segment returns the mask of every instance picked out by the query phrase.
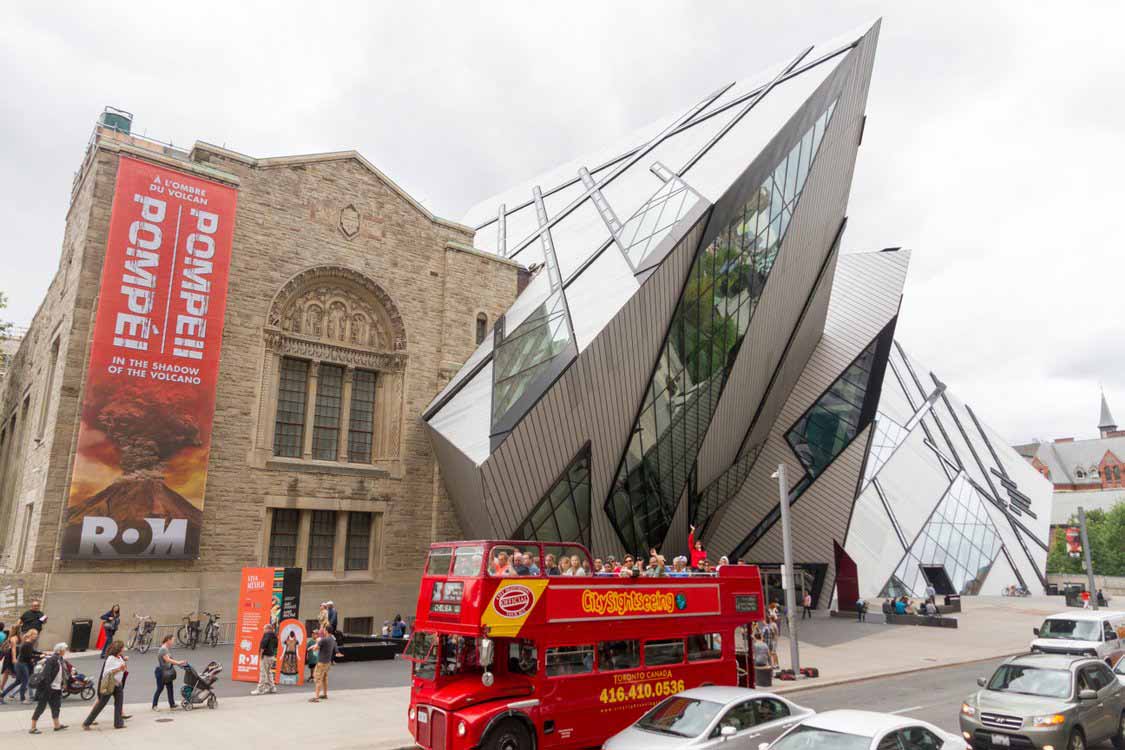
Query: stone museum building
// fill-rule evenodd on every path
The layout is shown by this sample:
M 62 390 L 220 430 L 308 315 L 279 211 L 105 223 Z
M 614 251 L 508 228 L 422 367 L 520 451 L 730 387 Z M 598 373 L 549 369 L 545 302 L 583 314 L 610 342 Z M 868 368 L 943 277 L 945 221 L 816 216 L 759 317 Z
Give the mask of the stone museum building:
M 131 116 L 108 110 L 100 119 L 73 181 L 58 271 L 0 382 L 0 619 L 9 622 L 37 596 L 50 616 L 47 643 L 69 636 L 71 618 L 94 618 L 119 602 L 125 631 L 139 612 L 173 625 L 191 611 L 211 611 L 233 620 L 242 566 L 303 567 L 302 617 L 315 617 L 319 601 L 334 600 L 346 632 L 373 632 L 396 613 L 412 614 L 421 564 L 430 541 L 461 534 L 419 415 L 516 298 L 523 271 L 520 263 L 473 249 L 473 228 L 435 216 L 355 151 L 258 159 L 200 142 L 187 152 L 130 134 Z M 197 559 L 72 559 L 61 553 L 72 477 L 119 161 L 125 156 L 237 189 L 226 308 Z

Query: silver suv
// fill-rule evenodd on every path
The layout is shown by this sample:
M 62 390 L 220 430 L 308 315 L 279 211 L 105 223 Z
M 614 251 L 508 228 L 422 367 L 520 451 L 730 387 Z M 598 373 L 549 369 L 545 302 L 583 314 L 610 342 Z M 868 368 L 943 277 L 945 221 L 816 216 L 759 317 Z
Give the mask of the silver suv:
M 1082 750 L 1109 738 L 1117 750 L 1125 750 L 1125 688 L 1102 661 L 1095 658 L 1048 654 L 1031 654 L 1012 658 L 1003 663 L 989 680 L 977 679 L 981 689 L 967 699 L 961 706 L 960 723 L 963 736 L 975 750 L 994 750 L 1000 748 L 1048 750 Z

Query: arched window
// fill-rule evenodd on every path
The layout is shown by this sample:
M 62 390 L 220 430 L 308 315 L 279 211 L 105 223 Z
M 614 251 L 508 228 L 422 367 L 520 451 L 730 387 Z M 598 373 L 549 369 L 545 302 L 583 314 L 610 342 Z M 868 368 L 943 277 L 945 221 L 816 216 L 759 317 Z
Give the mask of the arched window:
M 476 332 L 475 336 L 476 344 L 478 345 L 482 343 L 487 335 L 488 325 L 487 315 L 483 312 L 476 315 Z
M 1120 467 L 1115 465 L 1113 468 L 1113 476 L 1115 482 L 1119 482 L 1121 479 Z
M 1080 468 L 1076 468 L 1075 475 L 1076 473 L 1076 478 L 1081 479 L 1085 478 L 1086 476 L 1084 470 Z

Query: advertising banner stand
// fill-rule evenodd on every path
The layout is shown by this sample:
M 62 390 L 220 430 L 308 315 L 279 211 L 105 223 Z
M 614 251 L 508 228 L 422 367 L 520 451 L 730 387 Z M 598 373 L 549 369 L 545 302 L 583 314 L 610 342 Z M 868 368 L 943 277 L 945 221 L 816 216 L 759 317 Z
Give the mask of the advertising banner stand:
M 259 645 L 266 623 L 272 624 L 279 638 L 278 667 L 279 672 L 286 657 L 284 649 L 288 634 L 295 632 L 290 621 L 296 621 L 299 609 L 302 569 L 264 567 L 260 568 L 243 568 L 240 589 L 232 659 L 232 680 L 257 683 L 259 679 Z M 303 625 L 296 633 L 300 646 L 297 657 L 297 679 L 291 682 L 278 680 L 278 684 L 303 684 L 304 630 Z M 291 672 L 292 664 L 286 669 Z

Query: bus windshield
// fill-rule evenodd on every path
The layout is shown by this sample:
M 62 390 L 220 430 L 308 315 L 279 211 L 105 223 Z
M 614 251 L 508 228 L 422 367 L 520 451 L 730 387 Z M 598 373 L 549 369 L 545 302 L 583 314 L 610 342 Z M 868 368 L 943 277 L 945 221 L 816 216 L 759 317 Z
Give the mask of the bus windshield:
M 413 662 L 413 673 L 415 677 L 425 680 L 433 680 L 436 673 L 437 647 L 437 640 L 433 633 L 415 631 L 403 653 L 404 658 Z

